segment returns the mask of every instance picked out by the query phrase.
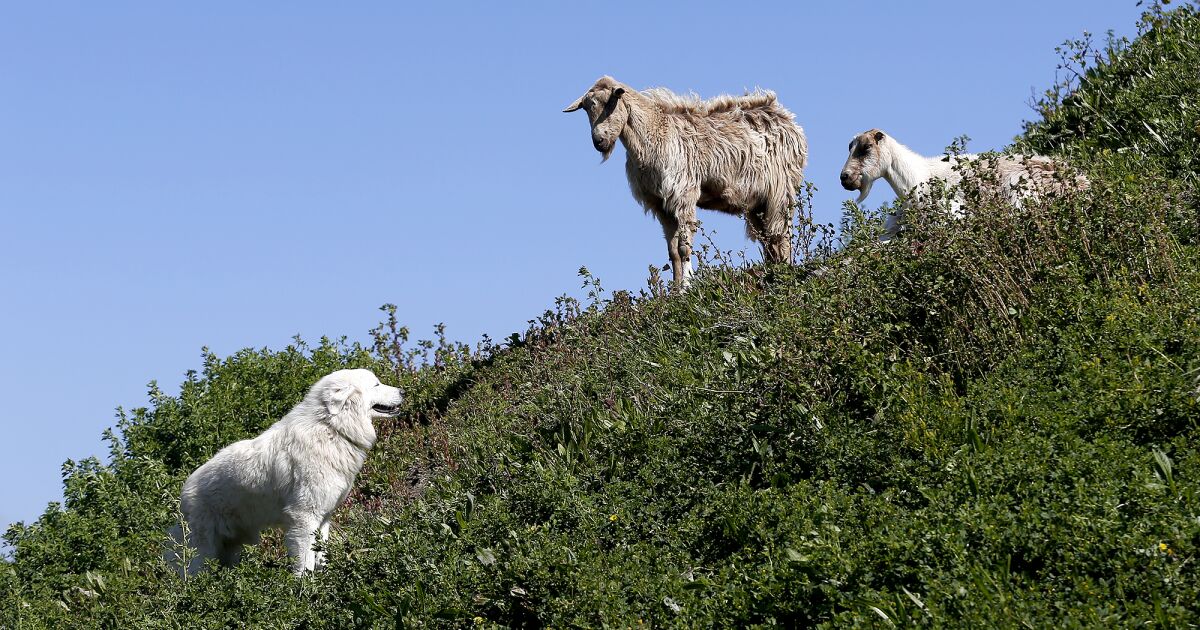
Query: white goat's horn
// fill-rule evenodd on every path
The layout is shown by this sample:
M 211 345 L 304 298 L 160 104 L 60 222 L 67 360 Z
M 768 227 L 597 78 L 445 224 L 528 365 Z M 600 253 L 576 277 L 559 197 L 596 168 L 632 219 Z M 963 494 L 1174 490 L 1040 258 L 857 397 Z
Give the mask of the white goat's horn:
M 565 113 L 572 112 L 577 110 L 581 108 L 583 99 L 585 97 L 581 96 L 562 111 Z

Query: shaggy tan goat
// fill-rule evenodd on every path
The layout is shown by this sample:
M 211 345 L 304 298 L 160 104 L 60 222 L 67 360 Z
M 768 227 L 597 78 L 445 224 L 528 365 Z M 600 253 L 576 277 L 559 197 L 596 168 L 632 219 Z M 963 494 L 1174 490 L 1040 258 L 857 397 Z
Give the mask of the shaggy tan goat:
M 691 274 L 692 239 L 696 228 L 696 207 L 745 216 L 748 236 L 763 243 L 764 257 L 767 262 L 788 262 L 791 256 L 791 225 L 807 159 L 807 139 L 791 113 L 778 103 L 774 93 L 761 91 L 739 97 L 723 96 L 703 101 L 695 97 L 683 97 L 661 88 L 639 92 L 605 75 L 563 112 L 585 109 L 591 125 L 593 146 L 608 159 L 619 137 L 627 152 L 626 171 L 633 197 L 661 222 L 677 288 L 687 287 Z

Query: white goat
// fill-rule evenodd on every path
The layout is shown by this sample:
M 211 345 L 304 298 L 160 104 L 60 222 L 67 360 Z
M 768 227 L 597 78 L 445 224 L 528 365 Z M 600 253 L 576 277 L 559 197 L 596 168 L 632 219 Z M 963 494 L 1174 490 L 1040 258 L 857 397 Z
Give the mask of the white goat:
M 663 88 L 639 92 L 607 76 L 598 80 L 586 93 L 562 111 L 567 112 L 583 109 L 588 114 L 594 147 L 608 159 L 619 137 L 627 152 L 626 173 L 633 196 L 648 212 L 652 212 L 663 226 L 676 287 L 687 287 L 691 273 L 692 240 L 696 226 L 696 207 L 745 216 L 748 236 L 762 242 L 766 262 L 788 262 L 791 256 L 791 225 L 807 159 L 807 143 L 803 130 L 795 124 L 793 115 L 779 104 L 772 92 L 758 92 L 741 97 L 723 96 L 705 101 L 679 96 Z
M 855 136 L 849 144 L 849 156 L 840 174 L 841 183 L 846 190 L 859 190 L 860 194 L 855 202 L 860 204 L 866 199 L 875 180 L 882 178 L 887 181 L 901 202 L 895 213 L 888 216 L 880 240 L 888 241 L 901 230 L 904 220 L 904 212 L 915 199 L 928 202 L 929 183 L 936 178 L 951 189 L 962 181 L 966 163 L 994 164 L 997 183 L 1010 203 L 1019 206 L 1022 200 L 1037 196 L 1039 191 L 1070 188 L 1056 173 L 1061 166 L 1048 157 L 1014 155 L 997 157 L 994 162 L 980 160 L 979 156 L 971 154 L 953 156 L 923 157 L 878 129 L 872 129 Z M 962 199 L 960 191 L 950 199 L 950 213 L 956 217 L 962 216 Z M 1087 179 L 1076 175 L 1073 188 L 1082 189 L 1087 188 Z

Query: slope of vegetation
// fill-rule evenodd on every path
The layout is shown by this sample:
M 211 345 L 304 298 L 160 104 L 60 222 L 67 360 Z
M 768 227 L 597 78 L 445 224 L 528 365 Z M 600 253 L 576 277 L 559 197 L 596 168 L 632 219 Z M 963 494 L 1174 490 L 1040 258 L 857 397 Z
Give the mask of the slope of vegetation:
M 131 410 L 108 435 L 110 457 L 64 465 L 65 503 L 5 534 L 15 558 L 0 566 L 0 627 L 106 627 L 639 626 L 846 625 L 1183 627 L 1200 623 L 1200 449 L 1200 297 L 1196 165 L 1200 16 L 1192 5 L 1166 12 L 1156 5 L 1144 16 L 1140 38 L 1088 54 L 1085 42 L 1064 49 L 1079 78 L 1049 92 L 1018 146 L 1069 156 L 1091 179 L 1090 189 L 1014 211 L 972 190 L 972 216 L 952 224 L 936 213 L 915 213 L 907 237 L 885 247 L 872 242 L 878 221 L 849 219 L 847 247 L 788 268 L 709 266 L 688 294 L 667 297 L 656 280 L 639 294 L 607 294 L 584 270 L 587 304 L 564 298 L 520 336 L 473 349 L 438 338 L 412 345 L 391 308 L 367 347 L 334 340 L 206 358 L 174 397 L 151 387 L 149 408 Z M 283 415 L 318 376 L 343 366 L 367 366 L 407 390 L 406 414 L 380 426 L 381 439 L 336 523 L 327 570 L 300 580 L 289 575 L 277 537 L 249 553 L 240 567 L 179 579 L 159 559 L 184 476 L 221 446 L 255 433 Z

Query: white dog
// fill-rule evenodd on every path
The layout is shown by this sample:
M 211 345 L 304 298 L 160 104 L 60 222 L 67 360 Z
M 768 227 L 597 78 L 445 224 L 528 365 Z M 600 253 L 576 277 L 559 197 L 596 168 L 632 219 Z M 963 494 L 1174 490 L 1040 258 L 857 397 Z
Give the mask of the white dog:
M 227 446 L 191 474 L 182 487 L 181 509 L 188 528 L 187 544 L 195 551 L 185 571 L 191 575 L 201 569 L 208 558 L 216 558 L 223 566 L 235 566 L 245 545 L 257 544 L 262 530 L 274 526 L 284 529 L 287 551 L 298 575 L 324 564 L 324 557 L 313 549 L 318 533 L 322 541 L 327 540 L 332 513 L 348 494 L 376 438 L 371 416 L 396 416 L 402 399 L 399 389 L 382 384 L 370 370 L 357 369 L 332 372 L 316 383 L 297 406 L 259 436 Z M 170 535 L 177 546 L 183 543 L 182 528 L 177 525 Z M 168 550 L 168 559 L 180 564 L 174 552 Z

